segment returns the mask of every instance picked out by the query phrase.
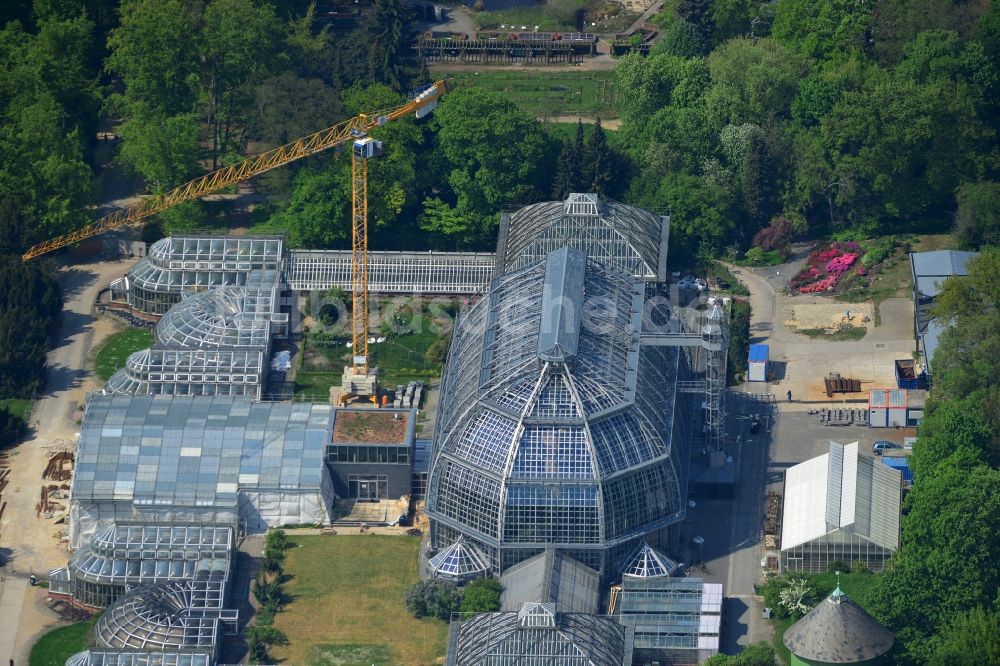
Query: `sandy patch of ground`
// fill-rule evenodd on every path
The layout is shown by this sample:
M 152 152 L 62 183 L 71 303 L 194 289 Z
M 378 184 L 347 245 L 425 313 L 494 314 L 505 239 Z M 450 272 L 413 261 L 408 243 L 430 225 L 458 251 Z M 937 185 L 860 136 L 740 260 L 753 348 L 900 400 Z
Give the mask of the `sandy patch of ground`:
M 781 305 L 781 316 L 786 327 L 802 330 L 823 329 L 834 331 L 846 326 L 854 327 L 871 326 L 874 312 L 871 302 L 845 304 L 819 298 L 807 300 L 796 300 L 786 299 Z

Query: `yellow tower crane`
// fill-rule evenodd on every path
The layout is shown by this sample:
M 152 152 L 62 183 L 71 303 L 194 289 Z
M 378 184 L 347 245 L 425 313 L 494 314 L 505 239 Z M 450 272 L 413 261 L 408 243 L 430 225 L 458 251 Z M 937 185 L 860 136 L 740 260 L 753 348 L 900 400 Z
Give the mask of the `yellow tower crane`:
M 133 206 L 117 210 L 76 231 L 45 241 L 30 248 L 21 256 L 25 262 L 44 254 L 111 230 L 135 223 L 178 204 L 196 199 L 292 162 L 347 143 L 352 143 L 352 345 L 353 363 L 345 368 L 342 387 L 347 396 L 370 396 L 374 402 L 377 397 L 377 370 L 371 366 L 368 350 L 369 311 L 368 304 L 368 243 L 367 160 L 381 153 L 382 143 L 367 136 L 368 131 L 411 113 L 422 119 L 435 108 L 440 98 L 448 89 L 446 81 L 440 80 L 429 86 L 404 105 L 378 113 L 362 114 L 278 148 L 261 153 L 188 182 L 164 194 L 148 197 Z

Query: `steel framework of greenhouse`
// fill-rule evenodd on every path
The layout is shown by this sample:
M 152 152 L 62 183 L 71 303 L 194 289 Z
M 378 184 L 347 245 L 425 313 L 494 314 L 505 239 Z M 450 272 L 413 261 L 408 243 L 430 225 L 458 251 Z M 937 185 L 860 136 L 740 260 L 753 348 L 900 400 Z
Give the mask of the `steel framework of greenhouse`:
M 719 364 L 724 378 L 726 322 L 721 303 L 700 313 L 672 308 L 661 300 L 666 272 L 667 219 L 592 195 L 574 194 L 565 201 L 532 205 L 504 219 L 497 263 L 506 269 L 460 314 L 443 378 L 441 405 L 435 434 L 427 504 L 433 548 L 445 548 L 463 537 L 487 554 L 494 574 L 553 546 L 611 578 L 646 535 L 656 539 L 684 516 L 691 427 L 698 395 L 717 401 L 707 414 L 723 415 L 717 379 Z
M 222 525 L 188 525 L 119 522 L 110 524 L 93 534 L 87 544 L 73 553 L 67 567 L 50 571 L 50 594 L 72 597 L 76 603 L 93 608 L 103 608 L 116 601 L 131 587 L 167 581 L 202 578 L 225 580 L 228 576 L 234 541 L 234 527 Z

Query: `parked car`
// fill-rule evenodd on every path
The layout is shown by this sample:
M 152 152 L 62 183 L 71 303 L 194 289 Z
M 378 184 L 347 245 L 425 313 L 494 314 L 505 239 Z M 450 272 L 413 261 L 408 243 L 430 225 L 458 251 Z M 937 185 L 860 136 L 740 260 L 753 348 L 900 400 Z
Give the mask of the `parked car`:
M 878 440 L 873 444 L 873 448 L 872 450 L 874 455 L 881 455 L 885 450 L 892 449 L 899 449 L 903 447 L 893 442 L 884 440 Z

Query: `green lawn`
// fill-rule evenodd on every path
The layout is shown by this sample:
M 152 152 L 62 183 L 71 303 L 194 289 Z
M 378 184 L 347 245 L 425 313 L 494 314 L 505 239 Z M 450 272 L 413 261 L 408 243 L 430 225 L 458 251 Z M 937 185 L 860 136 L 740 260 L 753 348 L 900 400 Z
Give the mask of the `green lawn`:
M 867 333 L 867 327 L 854 327 L 832 332 L 822 328 L 812 329 L 793 329 L 798 333 L 805 335 L 812 338 L 818 338 L 827 341 L 855 341 L 863 339 Z
M 149 329 L 130 328 L 109 337 L 97 353 L 95 361 L 96 373 L 99 379 L 106 381 L 119 369 L 123 367 L 129 355 L 137 351 L 145 349 L 152 345 L 152 333 Z
M 355 536 L 295 536 L 288 538 L 291 546 L 286 553 L 284 569 L 290 578 L 283 588 L 292 600 L 276 617 L 274 626 L 287 635 L 289 644 L 271 649 L 274 658 L 284 663 L 305 666 L 428 666 L 443 662 L 448 625 L 436 619 L 415 619 L 405 608 L 405 593 L 418 580 L 417 562 L 420 539 L 402 536 L 359 535 Z
M 337 645 L 330 645 L 324 644 L 313 646 L 309 654 L 307 664 L 318 666 L 368 666 L 372 664 L 386 664 L 391 663 L 391 653 L 387 645 L 380 645 L 374 646 L 349 644 Z
M 329 390 L 331 386 L 341 386 L 342 374 L 338 372 L 319 372 L 300 369 L 296 374 L 294 395 L 297 399 L 315 402 L 326 402 L 329 398 Z
M 494 90 L 515 102 L 526 112 L 536 117 L 559 115 L 581 115 L 590 117 L 599 114 L 604 118 L 618 117 L 613 107 L 612 71 L 599 71 L 591 72 L 574 70 L 560 71 L 521 71 L 485 70 L 478 72 L 465 70 L 455 71 L 444 67 L 432 68 L 433 75 L 452 78 L 459 87 L 476 87 Z
M 440 376 L 442 364 L 428 359 L 428 350 L 437 342 L 451 335 L 448 313 L 458 308 L 458 302 L 428 304 L 408 299 L 402 302 L 379 301 L 377 310 L 385 316 L 395 318 L 397 334 L 390 336 L 385 342 L 369 344 L 369 352 L 373 365 L 379 369 L 380 384 L 387 388 L 417 380 L 427 380 Z M 343 345 L 344 324 L 328 329 L 317 321 L 317 328 L 306 339 L 302 353 L 302 363 L 296 375 L 295 395 L 301 399 L 326 400 L 331 386 L 340 386 L 342 369 L 350 360 L 350 350 Z M 320 344 L 331 335 L 338 336 L 335 344 Z
M 42 636 L 32 648 L 29 657 L 29 666 L 63 666 L 68 658 L 76 653 L 87 649 L 89 645 L 95 620 L 93 619 L 57 628 Z
M 576 12 L 587 4 L 585 0 L 546 0 L 546 2 L 532 6 L 512 7 L 506 10 L 479 12 L 476 16 L 477 23 L 482 27 L 488 29 L 497 28 L 501 25 L 512 26 L 524 26 L 530 31 L 537 26 L 540 31 L 576 31 Z

